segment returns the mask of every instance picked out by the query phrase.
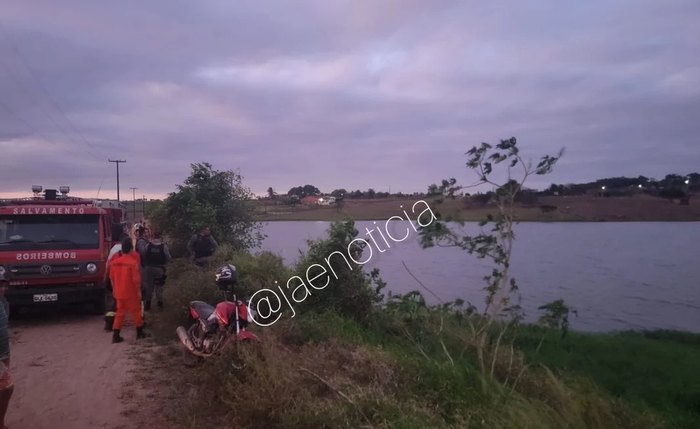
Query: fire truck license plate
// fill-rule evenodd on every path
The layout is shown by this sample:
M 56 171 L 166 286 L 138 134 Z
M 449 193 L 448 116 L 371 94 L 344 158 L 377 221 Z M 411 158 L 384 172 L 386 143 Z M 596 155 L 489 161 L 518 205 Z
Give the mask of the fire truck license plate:
M 34 294 L 33 297 L 33 301 L 36 302 L 45 302 L 58 301 L 58 295 L 59 294 L 56 293 L 52 294 Z

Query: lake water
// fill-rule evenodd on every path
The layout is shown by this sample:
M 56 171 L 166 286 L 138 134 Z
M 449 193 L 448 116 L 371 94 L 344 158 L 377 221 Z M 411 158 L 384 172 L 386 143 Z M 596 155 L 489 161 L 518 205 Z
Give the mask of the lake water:
M 516 235 L 512 263 L 512 273 L 518 281 L 522 295 L 522 305 L 529 321 L 537 320 L 539 305 L 561 298 L 579 314 L 570 318 L 571 328 L 586 331 L 602 331 L 632 329 L 672 329 L 700 332 L 700 223 L 635 222 L 631 223 L 522 223 L 516 226 Z M 461 298 L 483 308 L 484 288 L 483 276 L 490 272 L 490 264 L 456 248 L 439 248 L 421 249 L 416 232 L 411 228 L 407 239 L 396 244 L 389 239 L 389 250 L 376 232 L 372 234 L 382 246 L 383 254 L 375 249 L 365 269 L 379 268 L 389 290 L 402 293 L 422 289 L 401 264 L 403 260 L 418 278 L 445 301 Z M 299 251 L 306 251 L 306 240 L 325 237 L 330 222 L 298 221 L 264 223 L 265 239 L 261 248 L 279 254 L 290 264 L 299 259 Z M 396 239 L 406 235 L 406 223 L 394 222 L 390 231 Z M 366 238 L 365 228 L 376 228 L 372 221 L 360 221 L 355 223 L 361 237 Z M 478 224 L 468 224 L 464 227 L 471 235 L 478 231 Z M 429 293 L 424 293 L 426 300 L 434 302 Z

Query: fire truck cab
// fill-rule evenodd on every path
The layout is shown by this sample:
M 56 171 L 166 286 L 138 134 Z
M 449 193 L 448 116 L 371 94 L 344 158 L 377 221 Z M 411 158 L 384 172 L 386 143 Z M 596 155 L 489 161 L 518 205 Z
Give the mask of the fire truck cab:
M 123 219 L 124 207 L 116 201 L 83 199 L 68 196 L 69 187 L 60 187 L 60 194 L 54 189 L 47 189 L 42 193 L 41 186 L 33 186 L 34 197 L 10 200 L 0 200 L 0 270 L 10 284 L 5 296 L 12 307 L 16 307 L 89 302 L 94 304 L 98 312 L 103 311 L 105 302 L 105 269 L 108 252 L 125 230 Z

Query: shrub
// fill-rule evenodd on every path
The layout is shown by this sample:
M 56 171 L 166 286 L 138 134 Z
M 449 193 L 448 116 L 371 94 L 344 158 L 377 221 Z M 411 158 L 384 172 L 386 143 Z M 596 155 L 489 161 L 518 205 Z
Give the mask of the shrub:
M 211 264 L 208 268 L 201 268 L 184 259 L 176 259 L 168 267 L 168 275 L 164 292 L 164 297 L 166 304 L 165 310 L 159 315 L 158 326 L 165 330 L 160 334 L 167 338 L 171 338 L 174 327 L 187 322 L 189 305 L 192 300 L 201 300 L 214 305 L 223 299 L 223 293 L 215 286 L 215 272 L 217 268 L 225 263 L 232 263 L 236 266 L 238 274 L 238 283 L 234 290 L 238 297 L 245 298 L 250 297 L 255 291 L 265 287 L 269 287 L 276 280 L 288 277 L 290 271 L 284 265 L 281 257 L 268 252 L 263 252 L 257 255 L 253 255 L 245 251 L 234 251 L 231 247 L 224 245 L 219 248 L 215 254 Z
M 358 320 L 366 320 L 376 306 L 382 299 L 381 290 L 384 286 L 384 282 L 378 277 L 378 270 L 368 274 L 363 271 L 362 266 L 354 262 L 348 255 L 348 247 L 353 239 L 357 236 L 358 232 L 354 227 L 354 221 L 344 221 L 331 224 L 328 238 L 308 242 L 309 248 L 306 254 L 297 264 L 293 273 L 302 279 L 306 279 L 306 271 L 311 264 L 318 264 L 329 268 L 328 273 L 330 280 L 329 285 L 319 291 L 308 287 L 311 293 L 299 306 L 300 311 L 334 311 L 342 315 L 348 316 Z M 351 248 L 352 256 L 355 260 L 362 260 L 362 247 L 355 246 Z M 345 260 L 337 254 L 329 258 L 333 252 L 340 252 L 346 256 Z M 337 278 L 330 271 L 336 272 Z
M 150 213 L 152 223 L 170 238 L 173 253 L 178 256 L 184 253 L 185 245 L 191 236 L 205 226 L 210 227 L 213 235 L 220 244 L 226 243 L 237 249 L 245 249 L 253 247 L 262 239 L 259 223 L 254 221 L 253 193 L 242 184 L 242 176 L 232 171 L 220 171 L 213 169 L 209 163 L 197 163 L 191 165 L 192 171 L 182 185 L 177 185 L 177 192 L 171 192 L 164 202 Z

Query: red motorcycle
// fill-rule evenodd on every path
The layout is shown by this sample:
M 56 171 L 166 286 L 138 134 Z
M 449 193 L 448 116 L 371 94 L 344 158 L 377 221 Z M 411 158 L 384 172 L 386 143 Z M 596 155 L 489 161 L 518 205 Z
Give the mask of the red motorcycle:
M 182 326 L 177 327 L 176 332 L 181 342 L 191 354 L 201 357 L 209 357 L 221 350 L 224 345 L 230 341 L 244 342 L 249 341 L 258 341 L 258 337 L 246 329 L 255 316 L 249 306 L 250 303 L 236 298 L 231 290 L 235 282 L 235 266 L 227 265 L 217 270 L 217 282 L 224 295 L 224 300 L 218 303 L 215 307 L 203 301 L 192 301 L 189 306 L 189 312 L 193 322 L 187 330 Z M 229 292 L 233 295 L 233 300 L 228 299 Z

